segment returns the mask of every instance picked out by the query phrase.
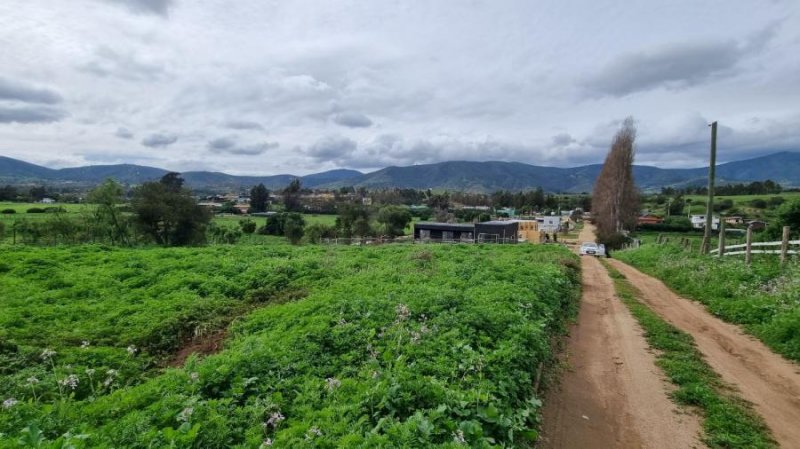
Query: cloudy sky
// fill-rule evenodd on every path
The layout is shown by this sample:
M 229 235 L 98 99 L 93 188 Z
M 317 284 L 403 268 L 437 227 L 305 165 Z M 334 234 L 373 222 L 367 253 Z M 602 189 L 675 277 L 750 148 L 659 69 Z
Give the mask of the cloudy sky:
M 565 166 L 600 162 L 620 121 L 631 114 L 638 121 L 638 163 L 667 167 L 703 165 L 707 160 L 710 120 L 720 121 L 719 160 L 733 160 L 783 150 L 800 151 L 800 0 L 658 0 L 626 2 L 611 0 L 376 0 L 372 1 L 320 0 L 2 0 L 0 7 L 0 154 L 54 167 L 127 162 L 180 170 L 210 169 L 237 174 L 309 173 L 340 167 L 364 170 L 447 160 L 512 160 L 542 165 Z

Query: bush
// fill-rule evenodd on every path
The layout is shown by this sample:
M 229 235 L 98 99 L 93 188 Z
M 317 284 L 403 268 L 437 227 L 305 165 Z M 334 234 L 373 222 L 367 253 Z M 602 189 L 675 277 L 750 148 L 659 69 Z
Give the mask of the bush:
M 7 208 L 0 211 L 0 213 L 5 214 L 15 214 L 16 212 L 16 210 L 15 209 Z
M 45 213 L 45 209 L 37 207 L 34 207 L 27 209 L 26 213 L 31 214 L 38 214 Z
M 246 234 L 253 234 L 256 230 L 256 223 L 250 219 L 246 219 L 239 222 L 239 226 L 242 232 Z
M 749 205 L 754 208 L 763 209 L 767 208 L 768 204 L 767 203 L 764 199 L 756 198 L 758 199 L 754 199 L 749 202 Z
M 297 213 L 288 213 L 284 222 L 284 233 L 291 244 L 298 244 L 303 239 L 304 233 L 305 222 L 301 214 Z
M 44 208 L 44 212 L 47 213 L 62 213 L 66 212 L 66 209 L 60 206 L 50 206 L 52 207 L 48 207 Z
M 336 238 L 336 227 L 327 225 L 320 223 L 315 223 L 308 226 L 305 230 L 305 236 L 308 242 L 316 244 L 320 242 L 324 238 Z

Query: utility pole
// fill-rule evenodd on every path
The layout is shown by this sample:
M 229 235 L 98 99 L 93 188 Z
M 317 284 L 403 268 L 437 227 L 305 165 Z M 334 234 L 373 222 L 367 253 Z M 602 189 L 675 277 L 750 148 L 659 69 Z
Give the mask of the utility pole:
M 708 254 L 710 249 L 710 240 L 713 223 L 713 210 L 714 188 L 715 176 L 716 154 L 717 126 L 717 122 L 715 121 L 711 123 L 711 126 L 710 162 L 708 176 L 708 195 L 706 213 L 706 222 L 704 235 L 701 247 L 701 254 Z

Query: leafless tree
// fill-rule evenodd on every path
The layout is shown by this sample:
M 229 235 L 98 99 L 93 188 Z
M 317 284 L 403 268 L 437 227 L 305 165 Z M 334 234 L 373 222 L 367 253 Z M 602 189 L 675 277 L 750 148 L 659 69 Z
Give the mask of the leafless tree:
M 628 117 L 624 121 L 621 128 L 614 137 L 608 154 L 594 187 L 592 199 L 592 213 L 597 229 L 598 240 L 612 247 L 617 247 L 622 243 L 624 231 L 631 230 L 635 227 L 639 209 L 639 194 L 634 182 L 633 173 L 633 164 L 635 153 L 636 128 L 632 117 Z

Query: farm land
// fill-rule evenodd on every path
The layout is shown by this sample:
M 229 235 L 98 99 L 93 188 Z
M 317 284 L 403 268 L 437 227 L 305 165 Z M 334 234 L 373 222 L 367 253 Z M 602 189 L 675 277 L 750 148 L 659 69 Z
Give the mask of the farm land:
M 578 259 L 562 247 L 525 245 L 391 245 L 375 247 L 292 246 L 269 238 L 260 244 L 215 245 L 193 248 L 118 248 L 96 245 L 45 247 L 5 245 L 0 266 L 0 380 L 0 396 L 8 401 L 0 414 L 0 447 L 200 447 L 207 448 L 306 447 L 520 447 L 535 440 L 541 401 L 534 386 L 553 361 L 550 339 L 563 333 L 576 308 L 579 292 Z M 186 347 L 213 354 L 187 356 Z

